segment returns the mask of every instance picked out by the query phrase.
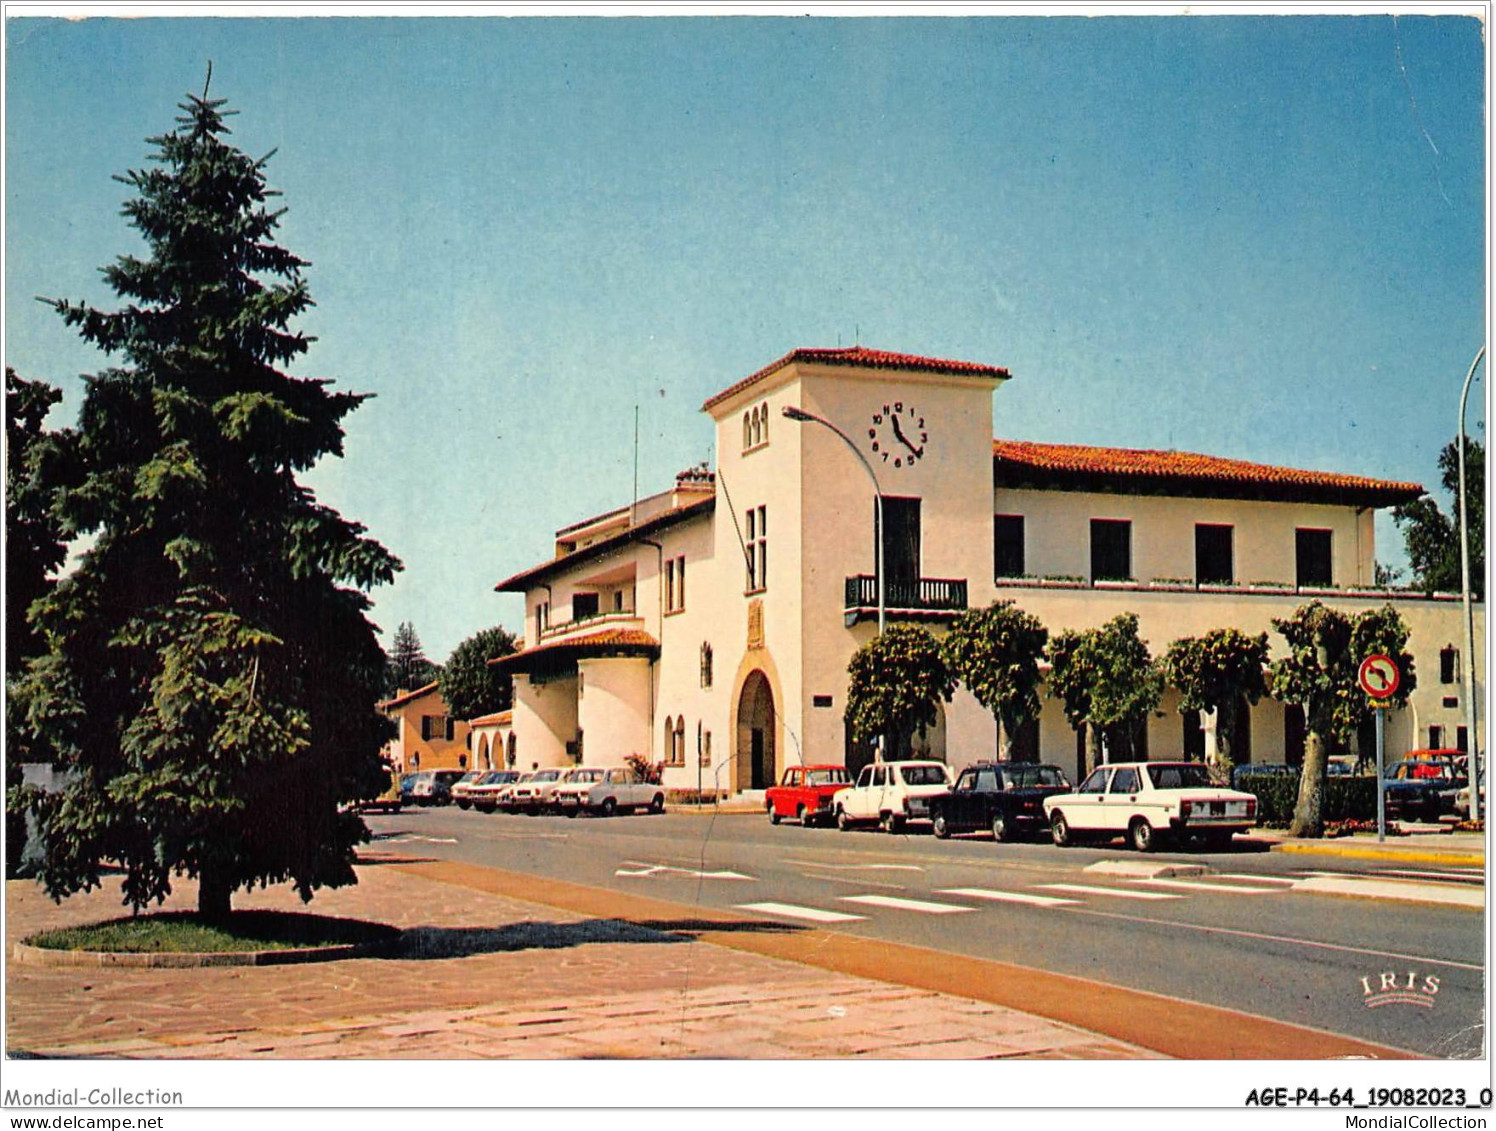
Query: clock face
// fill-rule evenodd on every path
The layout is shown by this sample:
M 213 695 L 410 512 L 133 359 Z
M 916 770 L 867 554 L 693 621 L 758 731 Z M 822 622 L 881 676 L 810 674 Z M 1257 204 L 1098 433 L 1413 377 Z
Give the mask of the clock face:
M 911 467 L 925 456 L 929 436 L 925 418 L 905 401 L 890 401 L 873 412 L 868 430 L 868 435 L 875 463 L 902 469 Z

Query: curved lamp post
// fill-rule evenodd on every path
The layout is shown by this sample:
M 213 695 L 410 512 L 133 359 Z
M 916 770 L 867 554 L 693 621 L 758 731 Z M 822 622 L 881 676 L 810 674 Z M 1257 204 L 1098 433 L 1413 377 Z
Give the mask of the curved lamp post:
M 875 551 L 875 566 L 878 609 L 878 632 L 881 637 L 885 630 L 886 610 L 883 551 L 883 495 L 873 469 L 853 440 L 834 424 L 824 418 L 794 406 L 785 406 L 781 412 L 784 417 L 798 423 L 817 423 L 828 429 L 843 441 L 856 457 L 870 478 L 875 495 L 876 514 Z M 877 749 L 877 761 L 883 761 L 883 750 L 884 736 L 879 735 Z
M 1465 662 L 1465 699 L 1467 726 L 1470 748 L 1470 817 L 1477 821 L 1482 815 L 1479 772 L 1480 756 L 1475 710 L 1475 662 L 1473 616 L 1470 582 L 1470 562 L 1468 520 L 1466 498 L 1466 440 L 1465 417 L 1468 394 L 1476 371 L 1486 352 L 1483 345 L 1472 362 L 1463 385 L 1459 410 L 1459 422 L 1457 438 L 1459 479 L 1458 484 L 1458 502 L 1460 518 L 1460 540 L 1462 579 L 1462 596 L 1466 635 Z

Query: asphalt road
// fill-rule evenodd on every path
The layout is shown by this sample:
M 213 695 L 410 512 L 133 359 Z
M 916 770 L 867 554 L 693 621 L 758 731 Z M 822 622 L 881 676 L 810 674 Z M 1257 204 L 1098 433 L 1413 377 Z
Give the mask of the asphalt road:
M 448 807 L 368 817 L 377 845 L 417 856 L 460 861 L 715 909 L 739 909 L 770 919 L 913 945 L 1036 968 L 1264 1016 L 1441 1058 L 1478 1058 L 1484 1037 L 1483 917 L 1479 910 L 1390 899 L 1336 896 L 1296 890 L 1296 883 L 1319 871 L 1398 881 L 1391 888 L 1410 896 L 1470 889 L 1480 878 L 1457 868 L 1264 852 L 1239 845 L 1227 852 L 1135 854 L 1120 844 L 1059 849 L 1047 843 L 998 844 L 985 835 L 939 841 L 919 829 L 896 835 L 770 824 L 762 815 L 645 814 L 610 819 L 487 815 Z M 1145 880 L 1086 870 L 1103 860 L 1135 864 L 1204 863 L 1210 875 Z M 1368 1006 L 1367 991 L 1383 991 L 1385 973 L 1409 998 Z

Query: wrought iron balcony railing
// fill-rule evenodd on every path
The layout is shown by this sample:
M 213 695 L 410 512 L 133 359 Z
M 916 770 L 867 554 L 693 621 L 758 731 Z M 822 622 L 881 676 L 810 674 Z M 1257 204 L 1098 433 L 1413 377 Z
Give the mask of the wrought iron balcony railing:
M 886 587 L 884 604 L 890 619 L 949 619 L 968 608 L 967 581 L 963 579 L 920 578 L 906 581 L 889 580 Z M 849 626 L 860 620 L 875 617 L 878 605 L 877 577 L 869 575 L 857 575 L 845 578 L 845 616 Z

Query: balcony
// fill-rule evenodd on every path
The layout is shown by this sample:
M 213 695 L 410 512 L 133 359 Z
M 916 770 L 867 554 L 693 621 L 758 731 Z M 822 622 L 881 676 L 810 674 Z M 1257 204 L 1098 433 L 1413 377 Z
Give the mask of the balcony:
M 886 615 L 889 620 L 939 621 L 952 619 L 968 607 L 967 583 L 965 579 L 920 578 L 912 581 L 888 581 L 885 595 Z M 878 604 L 877 579 L 871 575 L 858 575 L 845 578 L 845 623 L 848 628 L 865 619 L 876 619 Z

